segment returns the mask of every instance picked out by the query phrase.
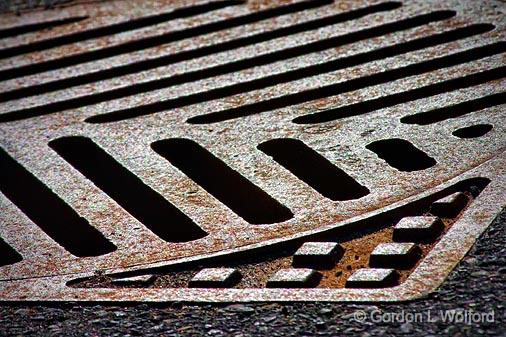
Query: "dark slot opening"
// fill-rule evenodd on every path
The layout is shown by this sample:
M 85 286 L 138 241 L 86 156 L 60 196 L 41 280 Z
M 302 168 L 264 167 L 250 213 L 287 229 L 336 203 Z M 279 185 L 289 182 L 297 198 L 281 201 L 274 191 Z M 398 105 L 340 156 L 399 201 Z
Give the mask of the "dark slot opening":
M 90 94 L 65 100 L 10 112 L 4 115 L 3 121 L 10 121 L 28 118 L 80 107 L 150 91 L 199 80 L 232 72 L 241 68 L 250 68 L 257 57 L 252 57 L 247 63 L 244 59 L 226 64 L 170 76 L 127 86 L 107 91 Z M 184 100 L 175 102 L 201 102 L 253 90 L 326 72 L 351 65 L 351 60 L 346 59 L 331 61 L 324 64 L 299 69 L 276 75 L 269 76 L 206 92 L 187 96 Z M 450 32 L 444 38 L 435 36 L 433 40 L 456 38 L 457 35 L 462 37 L 492 29 L 494 25 L 476 25 L 464 28 L 460 31 Z M 259 42 L 257 36 L 272 35 L 280 30 L 289 30 L 291 35 L 297 29 L 295 25 L 281 29 L 218 44 L 196 49 L 192 51 L 182 51 L 186 53 L 206 49 L 211 49 L 225 45 L 241 40 L 250 40 L 255 43 Z M 36 89 L 32 86 L 29 93 L 27 87 L 14 90 L 0 94 L 0 101 L 17 98 L 33 95 Z M 341 21 L 345 18 L 349 18 L 361 14 L 365 15 L 363 9 L 352 12 L 342 13 L 332 17 L 320 19 L 310 22 L 321 21 Z M 385 51 L 378 51 L 375 55 L 371 54 L 370 58 L 359 56 L 352 58 L 360 63 L 366 62 L 375 56 L 386 57 Z M 423 41 L 417 44 L 421 48 L 425 48 L 430 41 Z M 50 82 L 35 87 L 43 86 L 42 93 L 51 86 Z M 158 108 L 166 108 L 170 103 L 166 100 L 162 105 L 158 104 Z M 136 111 L 150 109 L 146 106 L 137 107 Z M 264 63 L 280 59 L 274 59 L 264 60 Z M 313 49 L 306 49 L 305 52 L 313 52 Z M 41 90 L 37 90 L 37 94 L 41 94 Z M 395 49 L 400 52 L 401 47 Z M 307 22 L 299 25 L 307 25 Z M 176 56 L 176 53 L 168 56 Z M 372 9 L 368 7 L 368 12 Z M 68 79 L 64 79 L 68 84 Z
M 199 103 L 260 89 L 275 85 L 345 68 L 417 50 L 463 38 L 493 29 L 494 25 L 475 25 L 398 44 L 359 54 L 285 72 L 206 91 L 164 101 L 117 111 L 88 119 L 89 123 L 99 120 L 115 121 L 119 119 L 129 118 L 187 105 Z M 206 69 L 195 72 L 185 73 L 130 86 L 67 100 L 15 111 L 5 114 L 5 119 L 9 118 L 11 120 L 27 118 L 42 114 L 47 114 L 101 102 L 111 99 L 115 99 L 148 91 L 183 83 L 190 82 L 191 74 L 206 73 Z
M 364 114 L 377 110 L 444 93 L 479 85 L 491 81 L 503 78 L 506 74 L 506 67 L 499 67 L 488 70 L 428 85 L 398 93 L 356 103 L 307 115 L 301 116 L 294 119 L 293 122 L 299 124 L 308 124 L 321 123 Z
M 88 18 L 87 16 L 81 16 L 77 17 L 73 17 L 43 22 L 29 24 L 25 25 L 17 26 L 0 30 L 0 38 L 15 37 L 24 34 L 32 32 L 38 31 L 76 22 L 81 21 Z
M 154 233 L 164 240 L 170 242 L 185 242 L 199 239 L 207 235 L 200 227 L 173 205 L 156 192 L 146 185 L 135 175 L 120 164 L 88 138 L 82 137 L 65 137 L 50 141 L 49 146 L 126 210 Z
M 26 44 L 3 49 L 0 50 L 0 59 L 16 56 L 36 51 L 40 51 L 65 45 L 75 43 L 137 29 L 165 22 L 171 20 L 193 16 L 215 10 L 234 5 L 243 4 L 245 1 L 231 0 L 219 1 L 189 7 L 176 9 L 169 12 L 140 18 L 105 26 L 73 33 Z
M 293 139 L 273 139 L 258 145 L 258 149 L 270 156 L 277 162 L 325 197 L 335 201 L 340 201 L 357 199 L 369 194 L 369 190 L 360 184 L 345 172 L 334 165 L 318 153 L 299 140 Z
M 111 112 L 101 115 L 90 117 L 86 121 L 93 123 L 112 122 L 176 108 L 186 105 L 199 103 L 207 100 L 216 99 L 243 92 L 302 78 L 352 65 L 355 62 L 366 62 L 368 55 L 360 60 L 364 55 L 341 59 L 324 64 L 309 68 L 296 69 L 290 72 L 224 87 L 205 92 L 198 93 L 173 99 Z M 349 43 L 358 39 L 365 39 L 375 34 L 381 35 L 392 29 L 405 29 L 409 25 L 417 25 L 428 20 L 432 21 L 451 14 L 445 12 L 432 15 L 425 15 L 397 22 L 390 24 L 332 38 L 267 54 L 261 55 L 220 66 L 202 70 L 206 72 L 211 71 L 209 75 L 216 76 L 213 72 L 216 68 L 225 67 L 226 72 L 248 68 L 277 61 L 284 58 L 290 58 L 330 48 Z M 281 104 L 286 104 L 300 95 L 293 94 L 274 100 L 268 100 L 266 104 L 259 103 L 254 105 L 249 111 L 268 106 L 272 103 Z M 211 114 L 221 116 L 225 112 L 217 112 Z M 241 110 L 241 114 L 250 114 L 253 112 L 245 112 Z M 322 91 L 316 90 L 312 95 Z M 248 110 L 249 105 L 242 108 Z M 183 75 L 190 76 L 191 72 Z M 194 119 L 188 121 L 193 124 Z M 238 115 L 240 111 L 234 110 Z M 310 91 L 305 91 L 303 96 Z M 239 69 L 234 68 L 239 65 Z
M 153 150 L 163 157 L 233 211 L 251 224 L 271 224 L 285 221 L 293 217 L 290 210 L 275 200 L 269 195 L 198 144 L 188 139 L 168 139 L 152 143 Z
M 369 87 L 408 77 L 422 74 L 439 69 L 453 66 L 500 53 L 506 50 L 506 43 L 499 43 L 483 47 L 475 48 L 462 52 L 422 62 L 353 79 L 343 82 L 310 89 L 238 107 L 189 118 L 188 122 L 194 124 L 201 124 L 214 123 L 237 118 L 256 114 L 302 103 Z M 335 113 L 330 109 L 310 115 L 302 116 L 294 119 L 294 123 L 308 123 L 308 119 L 314 123 L 336 119 Z M 117 114 L 117 112 L 113 112 L 109 114 Z
M 431 110 L 403 117 L 400 121 L 403 123 L 408 124 L 427 125 L 449 119 L 463 116 L 470 113 L 506 103 L 506 92 L 494 94 L 471 100 L 470 100 L 457 104 Z
M 117 247 L 109 241 L 97 230 L 88 223 L 86 219 L 79 216 L 76 212 L 45 185 L 7 154 L 4 150 L 0 148 L 0 190 L 38 226 L 50 237 L 72 254 L 79 257 L 103 255 L 115 251 Z
M 23 259 L 21 255 L 9 245 L 0 237 L 0 266 L 3 266 L 13 264 L 22 261 Z
M 431 157 L 408 141 L 403 139 L 394 138 L 392 139 L 386 139 L 373 142 L 367 145 L 366 148 L 372 151 L 378 155 L 378 157 L 384 160 L 391 166 L 399 170 L 408 172 L 422 170 L 429 168 L 435 165 L 436 161 Z
M 475 138 L 480 137 L 486 134 L 490 131 L 492 130 L 493 126 L 489 124 L 478 124 L 472 126 L 461 128 L 456 130 L 451 134 L 453 135 L 460 138 Z
M 187 29 L 174 31 L 123 43 L 104 48 L 51 60 L 19 67 L 7 69 L 0 72 L 0 79 L 5 80 L 26 76 L 70 66 L 76 65 L 82 63 L 89 62 L 155 47 L 173 42 L 240 26 L 283 15 L 305 10 L 326 5 L 332 2 L 331 0 L 316 0 L 312 1 L 305 1 L 279 7 L 232 18 L 205 24 Z M 227 4 L 240 4 L 240 2 L 233 1 Z
M 234 49 L 309 30 L 349 20 L 382 10 L 387 10 L 397 5 L 396 3 L 387 3 L 359 9 L 354 11 L 336 14 L 336 15 L 256 34 L 193 49 L 185 50 L 172 54 L 164 55 L 150 59 L 131 63 L 76 76 L 47 82 L 28 87 L 24 87 L 0 93 L 0 102 L 32 96 L 94 82 L 143 71 L 216 53 Z M 237 71 L 238 61 L 230 62 L 235 68 L 226 64 L 173 76 L 159 80 L 122 88 L 124 95 L 131 94 L 145 90 L 153 90 L 157 87 L 164 87 L 179 84 L 233 71 Z M 93 100 L 89 95 L 82 98 L 90 97 L 91 104 L 98 102 L 97 99 Z M 251 64 L 241 63 L 245 67 L 251 67 Z M 111 100 L 113 96 L 107 95 L 111 98 L 103 98 Z

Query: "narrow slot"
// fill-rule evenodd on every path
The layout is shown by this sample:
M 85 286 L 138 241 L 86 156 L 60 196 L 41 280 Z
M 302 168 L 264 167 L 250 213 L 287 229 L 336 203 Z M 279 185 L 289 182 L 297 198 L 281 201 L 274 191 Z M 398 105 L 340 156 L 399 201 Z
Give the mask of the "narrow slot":
M 148 81 L 110 90 L 72 98 L 58 102 L 54 102 L 29 108 L 8 112 L 0 122 L 19 120 L 76 108 L 151 91 L 199 80 L 250 67 L 253 64 L 257 64 L 257 57 L 249 58 L 250 62 L 238 61 L 226 64 Z M 241 83 L 213 91 L 213 98 L 221 97 L 277 84 L 330 71 L 334 68 L 340 68 L 350 66 L 352 59 L 339 59 L 327 63 L 267 77 L 256 80 Z M 448 32 L 449 36 L 434 37 L 434 44 L 438 40 L 471 34 L 475 34 L 492 29 L 494 25 L 476 25 L 452 32 Z M 0 94 L 0 102 L 33 95 L 35 87 L 25 87 Z M 37 94 L 55 89 L 51 84 L 63 83 L 69 84 L 74 78 L 38 85 Z M 192 102 L 208 96 L 209 92 L 193 94 Z M 360 63 L 367 62 L 367 55 L 357 55 L 353 60 Z M 432 41 L 427 40 L 416 44 L 421 48 Z M 384 57 L 386 51 L 378 50 L 377 56 Z M 271 62 L 278 59 L 276 56 L 273 60 L 263 60 L 262 62 Z M 219 45 L 211 45 L 203 48 L 213 48 Z M 342 17 L 350 12 L 335 16 Z M 313 49 L 308 49 L 304 52 L 313 52 Z M 166 106 L 162 104 L 157 108 L 160 109 Z M 399 51 L 407 46 L 398 48 L 394 46 Z M 270 34 L 274 31 L 260 34 Z M 255 36 L 251 36 L 244 39 L 250 39 Z M 373 58 L 372 53 L 368 58 Z M 142 110 L 144 106 L 137 109 Z M 227 41 L 226 44 L 234 41 Z M 325 20 L 330 18 L 318 19 Z M 168 56 L 177 56 L 173 54 Z
M 284 167 L 297 177 L 303 181 L 325 197 L 335 201 L 343 201 L 357 199 L 369 194 L 369 190 L 363 186 L 345 172 L 334 165 L 318 153 L 299 140 L 293 139 L 273 139 L 258 145 L 258 149 L 270 156 L 278 163 Z
M 1 266 L 10 265 L 19 262 L 21 262 L 23 259 L 21 255 L 9 245 L 0 237 L 0 268 Z
M 116 250 L 116 246 L 106 239 L 103 235 L 80 216 L 51 190 L 0 148 L 0 191 L 10 200 L 52 239 L 72 254 L 79 257 L 96 256 L 107 254 Z
M 295 118 L 293 122 L 299 124 L 313 124 L 327 122 L 349 117 L 361 115 L 381 109 L 416 100 L 433 96 L 444 93 L 479 85 L 485 83 L 503 78 L 506 74 L 506 66 L 504 66 L 480 72 L 436 83 L 394 94 L 378 98 L 323 111 Z
M 216 198 L 248 222 L 252 224 L 271 224 L 285 221 L 293 217 L 291 211 L 241 175 L 194 141 L 186 139 L 168 139 L 152 143 L 153 150 L 163 157 Z
M 478 125 L 474 125 L 467 127 L 461 128 L 454 131 L 452 134 L 453 135 L 459 138 L 465 139 L 472 138 L 477 138 L 483 136 L 493 129 L 493 126 L 489 124 L 476 124 Z
M 491 55 L 506 50 L 506 43 L 498 46 L 493 45 L 447 56 L 411 65 L 366 76 L 340 83 L 308 90 L 271 99 L 232 109 L 195 117 L 188 120 L 189 123 L 201 124 L 200 117 L 211 116 L 221 118 L 227 115 L 232 118 L 241 117 L 301 103 L 316 99 L 322 98 L 388 82 L 393 80 L 416 75 L 451 66 Z M 336 70 L 367 62 L 372 58 L 396 55 L 394 50 L 380 50 L 339 59 L 316 65 L 294 70 L 287 73 L 277 74 L 254 80 L 236 84 L 203 92 L 115 111 L 90 117 L 86 121 L 92 123 L 114 122 L 187 106 L 267 87 L 281 83 Z M 427 45 L 427 40 L 425 44 L 416 44 L 420 49 Z M 32 112 L 41 111 L 36 109 Z
M 54 70 L 79 64 L 89 62 L 155 47 L 173 42 L 208 34 L 256 22 L 283 15 L 318 7 L 332 3 L 332 0 L 315 0 L 313 1 L 305 1 L 279 7 L 228 19 L 209 23 L 186 29 L 174 31 L 158 35 L 148 37 L 78 54 L 63 57 L 43 62 L 35 63 L 20 67 L 12 68 L 0 71 L 0 79 L 5 80 L 31 75 L 47 71 Z M 242 2 L 232 1 L 229 5 L 242 3 Z
M 243 47 L 302 32 L 350 20 L 381 11 L 397 8 L 398 3 L 384 3 L 351 11 L 290 26 L 239 38 L 193 49 L 181 51 L 176 53 L 101 70 L 95 72 L 47 82 L 32 86 L 12 90 L 0 94 L 0 102 L 32 96 L 94 82 L 148 70 L 155 68 L 189 60 Z M 197 71 L 189 72 L 153 83 L 153 89 L 157 83 L 159 87 L 180 84 L 226 73 L 236 71 L 242 67 L 251 67 L 251 62 L 235 61 L 226 64 Z M 135 92 L 132 86 L 124 89 L 131 94 Z
M 51 38 L 17 46 L 6 48 L 0 50 L 0 59 L 18 56 L 26 53 L 37 52 L 70 44 L 112 35 L 154 25 L 168 21 L 197 15 L 235 5 L 243 4 L 245 1 L 237 0 L 225 0 L 194 6 L 176 9 L 169 12 L 140 18 L 91 29 Z
M 378 155 L 378 157 L 386 161 L 389 165 L 398 170 L 408 172 L 423 170 L 431 167 L 435 165 L 436 161 L 431 157 L 408 141 L 403 139 L 394 138 L 392 139 L 386 139 L 373 142 L 367 145 L 366 148 L 372 151 Z
M 73 17 L 62 19 L 48 21 L 17 26 L 0 30 L 0 39 L 11 37 L 16 37 L 20 35 L 47 29 L 53 28 L 59 26 L 73 23 L 81 21 L 88 18 L 87 16 L 79 16 L 77 17 Z
M 156 192 L 143 183 L 139 178 L 116 161 L 89 138 L 75 136 L 61 138 L 51 141 L 48 145 L 74 167 L 114 200 L 122 207 L 159 237 L 168 242 L 185 242 L 200 239 L 207 235 L 200 227 L 173 205 Z
M 475 25 L 398 44 L 314 65 L 227 86 L 166 101 L 162 103 L 158 102 L 150 105 L 144 105 L 127 109 L 125 117 L 136 117 L 145 114 L 148 109 L 150 114 L 167 109 L 180 107 L 186 105 L 200 103 L 233 95 L 252 91 L 288 82 L 369 62 L 448 42 L 481 33 L 493 29 L 494 25 Z M 191 73 L 185 73 L 169 77 L 93 94 L 15 111 L 9 112 L 0 117 L 0 122 L 13 121 L 57 112 L 120 98 L 187 82 L 192 78 Z M 88 121 L 94 122 L 95 117 L 91 117 Z M 206 73 L 205 69 L 195 72 Z M 117 115 L 121 112 L 112 112 Z
M 33 86 L 16 89 L 0 93 L 0 102 L 23 98 L 94 82 L 134 73 L 214 54 L 258 43 L 347 21 L 378 12 L 397 8 L 400 4 L 388 2 L 334 15 L 273 30 L 201 47 L 128 64 L 77 76 L 43 83 Z M 226 64 L 190 72 L 146 83 L 119 89 L 116 96 L 134 94 L 143 90 L 153 90 L 157 88 L 166 87 L 220 75 L 248 68 L 253 64 L 260 64 L 260 62 L 274 62 L 284 56 L 273 52 L 269 60 L 262 58 L 255 57 L 244 60 L 234 61 Z M 113 95 L 105 95 L 103 99 L 113 99 Z M 311 52 L 312 48 L 308 48 L 304 53 Z
M 385 83 L 404 78 L 422 74 L 436 70 L 445 68 L 465 63 L 497 54 L 506 51 L 506 43 L 496 43 L 487 46 L 475 48 L 461 52 L 417 63 L 402 67 L 352 79 L 344 82 L 319 87 L 266 100 L 237 107 L 190 118 L 188 122 L 194 124 L 203 124 L 214 123 L 252 115 L 281 108 L 341 94 Z M 313 114 L 299 117 L 293 120 L 295 123 L 304 124 L 314 119 L 318 122 L 336 119 L 336 115 L 331 109 Z M 92 117 L 88 120 L 97 121 L 114 121 L 113 117 L 117 117 L 118 112 L 111 112 L 111 113 Z M 323 117 L 329 117 L 327 120 Z
M 506 92 L 502 92 L 500 93 L 494 94 L 467 101 L 460 103 L 415 114 L 403 117 L 399 120 L 403 123 L 408 124 L 427 125 L 443 121 L 449 119 L 460 117 L 473 112 L 504 104 L 506 103 Z

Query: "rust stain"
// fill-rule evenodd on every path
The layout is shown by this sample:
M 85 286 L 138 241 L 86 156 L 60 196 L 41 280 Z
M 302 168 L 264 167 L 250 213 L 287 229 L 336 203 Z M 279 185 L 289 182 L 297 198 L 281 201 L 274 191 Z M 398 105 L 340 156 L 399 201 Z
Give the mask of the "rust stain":
M 502 175 L 503 169 L 490 162 L 499 158 L 504 150 L 504 121 L 497 107 L 426 126 L 402 124 L 399 119 L 408 114 L 457 103 L 503 90 L 504 79 L 494 80 L 471 88 L 377 109 L 371 113 L 313 125 L 296 125 L 290 120 L 301 115 L 360 102 L 503 65 L 505 56 L 498 55 L 465 64 L 366 88 L 291 105 L 241 118 L 205 125 L 191 125 L 186 122 L 191 117 L 298 93 L 307 88 L 319 88 L 427 59 L 475 46 L 476 42 L 491 43 L 504 38 L 504 30 L 500 29 L 468 39 L 449 42 L 438 48 L 394 56 L 326 74 L 313 74 L 302 79 L 218 99 L 210 100 L 115 123 L 93 124 L 83 122 L 89 116 L 184 96 L 188 93 L 220 88 L 224 83 L 245 81 L 310 65 L 321 57 L 322 62 L 468 25 L 479 22 L 501 23 L 502 16 L 495 11 L 473 3 L 414 1 L 397 10 L 371 14 L 362 18 L 285 36 L 248 46 L 206 56 L 78 86 L 0 103 L 0 114 L 24 108 L 48 104 L 176 74 L 181 74 L 243 58 L 355 31 L 363 24 L 384 24 L 441 8 L 458 10 L 456 17 L 415 28 L 355 42 L 294 58 L 289 57 L 258 67 L 254 64 L 243 70 L 144 93 L 38 117 L 0 124 L 0 146 L 24 165 L 43 182 L 48 182 L 93 226 L 98 226 L 122 246 L 115 253 L 91 258 L 77 258 L 69 255 L 46 236 L 39 246 L 49 253 L 32 255 L 18 264 L 0 267 L 0 276 L 5 279 L 26 279 L 73 274 L 88 274 L 98 270 L 129 269 L 239 249 L 316 231 L 374 212 L 380 213 L 395 203 L 414 197 L 458 177 L 478 172 L 494 180 Z M 98 189 L 92 189 L 80 173 L 59 161 L 47 146 L 48 140 L 70 135 L 89 136 L 148 185 L 153 187 L 210 234 L 206 238 L 190 243 L 168 243 L 158 239 Z M 196 140 L 292 211 L 295 217 L 282 223 L 267 225 L 250 225 L 182 174 L 175 174 L 161 158 L 153 159 L 149 143 L 166 138 L 188 138 Z M 104 59 L 4 81 L 0 85 L 2 92 L 125 65 L 233 39 L 239 36 L 272 30 L 370 5 L 368 1 L 339 1 L 313 10 L 266 19 L 242 26 Z M 274 163 L 256 149 L 257 145 L 270 139 L 284 137 L 300 139 L 369 188 L 370 194 L 359 199 L 334 202 L 322 196 L 285 169 Z M 6 59 L 2 69 L 54 59 L 174 30 L 182 30 L 213 21 L 293 3 L 289 0 L 254 0 L 238 6 L 153 27 L 68 45 Z M 58 12 L 50 12 L 55 18 L 89 13 L 89 19 L 67 26 L 14 38 L 9 43 L 26 43 L 107 24 L 112 19 L 119 22 L 197 3 L 190 1 L 149 1 L 140 6 L 134 2 L 117 1 L 110 7 L 100 3 L 77 1 Z M 435 167 L 411 173 L 397 171 L 364 149 L 369 142 L 394 137 L 407 139 L 437 160 Z M 376 244 L 391 240 L 391 227 L 344 243 L 347 252 L 334 270 L 326 271 L 319 289 L 342 287 L 347 276 L 356 269 L 367 265 L 368 256 Z M 0 218 L 3 232 L 17 249 L 30 246 L 21 229 L 34 227 L 15 207 L 6 201 L 1 207 L 10 218 Z M 291 265 L 288 253 L 271 261 L 243 266 L 246 287 L 264 284 L 271 271 Z M 474 123 L 480 118 L 494 124 L 494 131 L 485 137 L 467 141 L 455 140 L 450 131 L 460 123 Z M 153 286 L 158 288 L 184 284 L 191 273 L 185 271 L 180 278 L 161 276 Z M 18 23 L 39 20 L 44 12 L 24 12 Z M 491 214 L 485 209 L 474 217 L 479 222 L 488 219 Z M 17 23 L 11 15 L 4 15 L 6 26 Z M 411 270 L 400 273 L 402 283 L 411 274 Z M 103 296 L 123 298 L 115 292 L 104 292 Z M 424 257 L 434 246 L 422 246 Z M 446 252 L 450 258 L 458 258 L 458 253 Z M 99 284 L 111 281 L 102 275 Z M 445 222 L 447 231 L 453 225 Z

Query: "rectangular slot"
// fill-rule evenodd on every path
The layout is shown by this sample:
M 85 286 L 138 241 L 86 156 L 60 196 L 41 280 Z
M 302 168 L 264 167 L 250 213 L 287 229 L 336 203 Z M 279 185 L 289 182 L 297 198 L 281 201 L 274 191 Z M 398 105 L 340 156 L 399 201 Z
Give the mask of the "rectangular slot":
M 379 97 L 377 98 L 335 108 L 301 116 L 294 119 L 293 122 L 300 124 L 311 124 L 322 123 L 360 115 L 401 104 L 461 89 L 475 86 L 503 78 L 506 73 L 506 66 L 503 66 L 480 72 L 454 78 L 393 94 Z
M 51 141 L 49 146 L 126 210 L 159 237 L 168 242 L 185 242 L 199 239 L 207 235 L 203 230 L 177 208 L 145 184 L 135 175 L 120 164 L 106 152 L 99 147 L 89 138 L 75 136 L 61 138 Z
M 245 15 L 212 22 L 180 30 L 172 31 L 110 46 L 77 54 L 68 55 L 59 58 L 18 67 L 11 68 L 0 71 L 0 81 L 27 76 L 93 61 L 139 51 L 173 42 L 191 38 L 249 24 L 283 15 L 290 14 L 330 4 L 332 0 L 316 0 L 312 1 L 303 1 L 287 5 L 277 7 Z M 243 4 L 243 1 L 236 1 L 233 0 L 216 3 L 219 5 L 205 11 L 220 9 L 227 6 Z
M 379 157 L 387 162 L 391 166 L 400 171 L 404 171 L 408 172 L 422 170 L 429 168 L 435 165 L 436 161 L 431 157 L 408 141 L 403 139 L 394 138 L 390 139 L 379 140 L 367 145 L 366 148 L 376 153 Z
M 39 84 L 34 86 L 18 88 L 13 90 L 0 93 L 0 102 L 22 98 L 71 87 L 79 83 L 91 81 L 94 76 L 99 80 L 110 78 L 112 71 L 116 71 L 117 76 L 139 70 L 204 56 L 269 40 L 324 26 L 333 24 L 382 10 L 392 9 L 400 5 L 396 3 L 385 3 L 311 21 L 239 38 L 163 56 L 139 62 L 59 80 Z M 268 58 L 260 56 L 231 62 L 211 67 L 186 72 L 126 86 L 54 102 L 19 110 L 9 112 L 2 115 L 1 122 L 23 119 L 81 107 L 151 91 L 200 80 L 229 73 L 260 64 L 279 61 L 278 52 L 272 52 Z M 214 90 L 195 94 L 191 102 L 205 102 L 226 95 L 254 90 L 304 77 L 309 77 L 324 71 L 330 71 L 328 67 L 343 65 L 350 66 L 347 59 L 338 59 L 329 64 L 317 65 L 308 69 L 303 68 L 282 74 L 264 77 L 257 80 L 245 82 L 218 90 Z M 459 30 L 459 37 L 487 30 L 491 25 L 477 25 Z M 314 52 L 314 48 L 310 47 L 301 52 L 308 53 Z M 420 41 L 420 46 L 426 47 L 428 41 Z M 189 103 L 189 99 L 182 99 L 175 102 Z M 365 62 L 365 57 L 360 57 L 360 62 Z
M 50 237 L 72 254 L 79 257 L 103 255 L 115 251 L 117 247 L 108 240 L 96 229 L 89 224 L 86 219 L 81 217 L 68 205 L 44 184 L 0 148 L 0 191 L 19 208 L 38 226 Z
M 335 201 L 341 201 L 357 199 L 369 194 L 369 190 L 360 184 L 345 172 L 334 165 L 318 153 L 299 140 L 293 139 L 274 139 L 258 145 L 258 149 L 270 156 L 277 162 L 325 197 Z
M 314 20 L 276 29 L 204 46 L 131 63 L 80 75 L 73 77 L 54 80 L 28 87 L 18 88 L 0 93 L 0 102 L 32 96 L 94 82 L 128 74 L 134 73 L 214 54 L 255 44 L 347 21 L 378 12 L 395 9 L 401 5 L 397 3 L 387 2 L 333 15 L 328 17 L 319 18 Z M 234 61 L 220 65 L 173 75 L 168 77 L 140 83 L 100 93 L 82 96 L 73 100 L 54 102 L 60 109 L 70 109 L 78 104 L 94 104 L 101 101 L 117 98 L 190 82 L 221 75 L 269 62 L 275 62 L 283 57 L 278 52 L 268 53 L 269 57 L 256 57 Z M 304 53 L 315 52 L 314 44 L 310 44 Z M 41 110 L 47 110 L 47 106 Z
M 168 139 L 152 143 L 153 150 L 163 157 L 233 211 L 251 224 L 271 224 L 286 221 L 294 216 L 290 210 L 281 204 L 266 193 L 198 144 L 191 140 L 185 139 Z
M 455 39 L 461 39 L 493 29 L 494 25 L 476 25 L 459 29 L 377 49 L 370 51 L 292 70 L 226 86 L 162 101 L 116 111 L 87 119 L 88 122 L 100 122 L 115 121 L 182 107 L 224 98 L 230 96 L 267 88 L 281 83 L 285 83 L 366 63 L 449 42 Z M 146 92 L 155 85 L 154 89 L 158 89 L 158 84 L 174 81 L 191 82 L 187 79 L 196 73 L 206 74 L 209 69 L 203 69 L 198 71 L 176 75 L 165 79 L 159 79 L 128 87 L 120 88 L 105 92 L 29 108 L 7 113 L 11 115 L 18 115 L 26 118 L 42 112 L 46 114 L 82 106 L 78 102 L 94 103 L 93 99 L 101 97 L 114 99 L 135 93 Z M 228 68 L 225 72 L 231 72 Z
M 119 110 L 87 118 L 88 122 L 97 123 L 113 122 L 177 108 L 187 105 L 199 103 L 253 90 L 259 89 L 285 82 L 291 81 L 342 68 L 353 66 L 355 62 L 362 63 L 370 61 L 377 57 L 387 57 L 389 52 L 397 52 L 407 47 L 413 49 L 413 43 L 401 47 L 375 53 L 359 54 L 333 60 L 329 62 L 287 72 L 229 86 L 167 100 L 159 101 L 152 103 Z M 216 66 L 177 75 L 176 79 L 186 78 L 184 82 L 201 79 L 250 68 L 325 50 L 398 31 L 446 19 L 456 14 L 453 11 L 442 11 L 414 17 L 403 20 L 321 40 L 243 59 Z M 261 110 L 271 106 L 276 107 L 292 102 L 299 102 L 300 97 L 319 95 L 322 90 L 315 92 L 309 90 L 300 95 L 293 94 L 274 99 L 245 106 L 244 110 L 248 110 L 248 113 L 233 111 L 236 113 L 251 114 L 255 111 L 263 112 L 268 110 Z M 421 48 L 435 42 L 442 42 L 440 38 L 414 45 Z M 207 115 L 188 120 L 192 123 L 202 123 L 199 118 L 206 119 Z M 490 25 L 477 27 L 477 31 L 490 30 Z M 209 116 L 226 114 L 231 111 L 210 113 Z M 458 34 L 444 36 L 450 38 L 458 38 Z M 46 109 L 38 109 L 39 113 Z
M 500 93 L 494 94 L 478 98 L 479 99 L 469 100 L 464 102 L 419 113 L 403 117 L 400 121 L 403 123 L 408 124 L 427 125 L 443 121 L 448 119 L 457 118 L 473 112 L 504 104 L 506 103 L 506 92 L 502 92 Z
M 452 54 L 397 68 L 391 69 L 333 84 L 318 87 L 245 105 L 235 108 L 228 109 L 197 116 L 187 121 L 194 124 L 201 124 L 214 123 L 257 114 L 311 101 L 354 91 L 390 82 L 397 80 L 427 73 L 436 70 L 450 67 L 481 59 L 498 54 L 502 53 L 506 51 L 506 43 L 499 42 L 485 46 L 470 49 L 465 51 Z M 309 115 L 301 116 L 295 119 L 294 122 L 300 124 L 317 123 L 340 118 L 332 109 Z M 112 112 L 108 115 L 118 114 L 118 112 Z M 152 110 L 146 109 L 151 113 Z
M 2 266 L 9 265 L 22 261 L 23 259 L 21 255 L 9 245 L 0 237 L 0 267 Z
M 30 43 L 3 49 L 0 50 L 0 59 L 17 56 L 32 52 L 37 52 L 70 44 L 112 35 L 154 25 L 172 20 L 194 16 L 223 8 L 229 6 L 243 4 L 243 1 L 237 0 L 220 1 L 207 3 L 200 5 L 176 9 L 166 13 L 143 17 L 87 30 L 84 30 L 69 34 L 47 39 L 37 41 Z

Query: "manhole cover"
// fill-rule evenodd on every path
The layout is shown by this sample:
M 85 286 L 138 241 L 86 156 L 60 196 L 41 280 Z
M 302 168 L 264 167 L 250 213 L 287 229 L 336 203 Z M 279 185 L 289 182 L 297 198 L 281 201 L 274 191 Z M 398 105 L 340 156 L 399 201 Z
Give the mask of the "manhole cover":
M 498 2 L 421 1 L 393 2 L 367 1 L 211 1 L 173 1 L 80 3 L 55 10 L 2 15 L 0 63 L 0 224 L 0 299 L 4 301 L 96 301 L 256 301 L 311 300 L 334 301 L 391 301 L 417 298 L 436 289 L 506 203 L 504 100 L 505 4 Z

